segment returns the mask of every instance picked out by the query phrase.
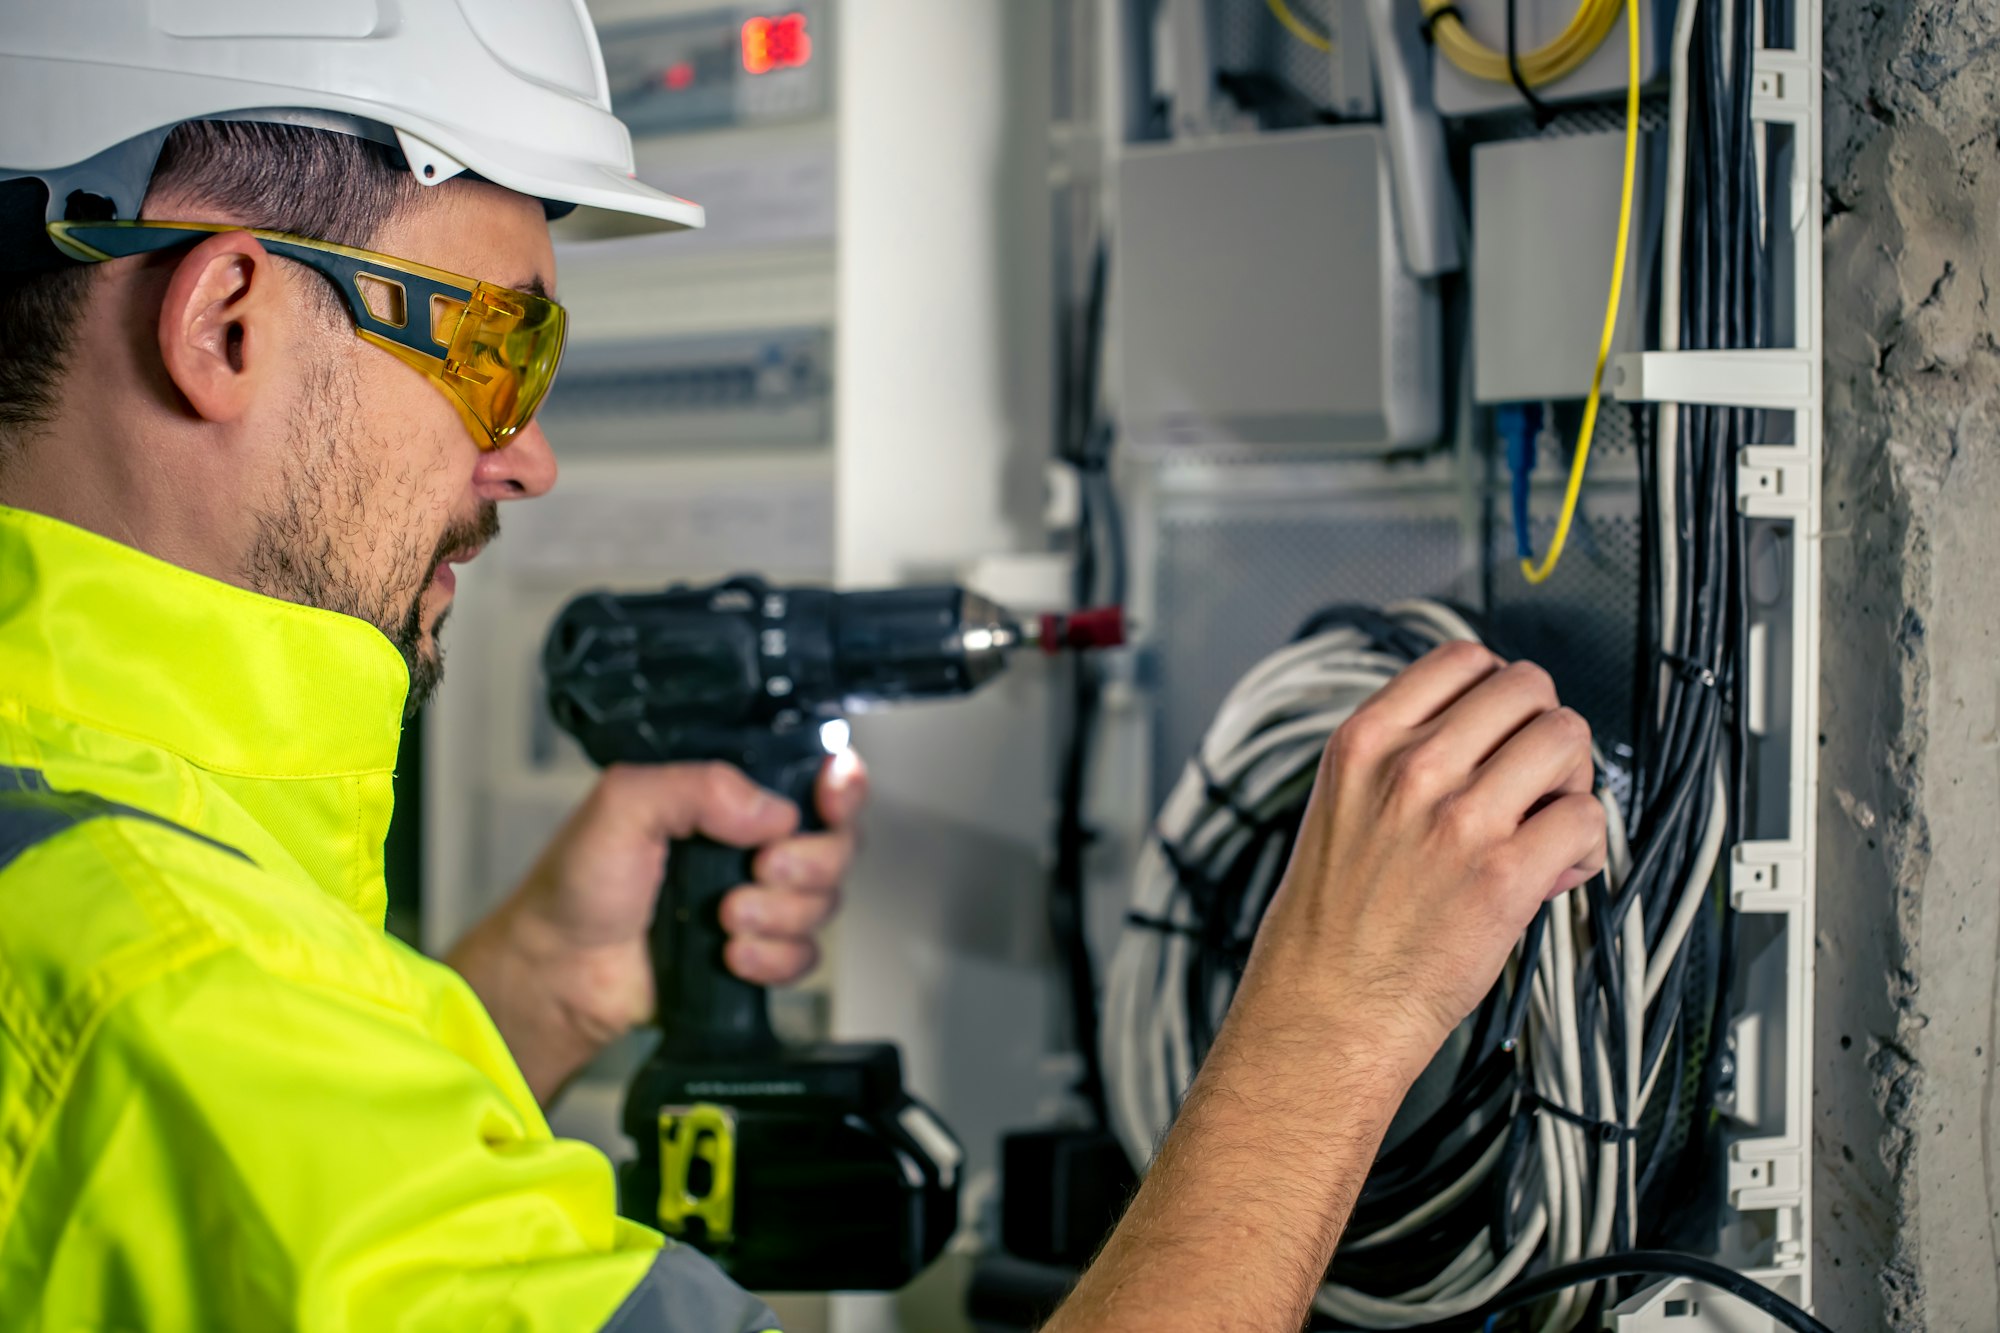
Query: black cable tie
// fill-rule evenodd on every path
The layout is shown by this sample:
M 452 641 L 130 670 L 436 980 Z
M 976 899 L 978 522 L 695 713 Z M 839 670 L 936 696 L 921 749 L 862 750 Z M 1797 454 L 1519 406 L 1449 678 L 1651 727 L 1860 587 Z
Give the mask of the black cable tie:
M 1190 760 L 1203 784 L 1205 797 L 1212 804 L 1222 807 L 1246 830 L 1254 833 L 1264 831 L 1271 827 L 1271 821 L 1258 816 L 1240 803 L 1233 792 L 1217 780 L 1198 751 Z
M 1577 1112 L 1552 1101 L 1531 1090 L 1523 1089 L 1521 1093 L 1523 1105 L 1531 1112 L 1546 1111 L 1558 1118 L 1585 1131 L 1600 1143 L 1611 1144 L 1634 1141 L 1639 1137 L 1639 1130 L 1612 1122 L 1590 1119 Z
M 1190 861 L 1183 850 L 1162 832 L 1155 832 L 1156 839 L 1178 883 L 1196 899 L 1198 904 L 1205 902 L 1213 895 L 1216 889 L 1215 882 Z
M 1454 19 L 1464 26 L 1463 14 L 1455 4 L 1446 4 L 1432 11 L 1421 20 L 1419 30 L 1425 44 L 1435 45 L 1434 27 L 1439 22 L 1447 18 Z
M 1719 678 L 1714 670 L 1694 660 L 1677 654 L 1663 652 L 1658 655 L 1661 662 L 1672 669 L 1677 676 L 1686 682 L 1712 689 L 1719 686 Z

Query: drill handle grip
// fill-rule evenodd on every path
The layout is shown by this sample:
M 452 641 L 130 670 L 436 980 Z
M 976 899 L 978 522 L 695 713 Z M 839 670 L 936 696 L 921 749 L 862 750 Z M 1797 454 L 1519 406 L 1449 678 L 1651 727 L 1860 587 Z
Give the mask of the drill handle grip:
M 661 1025 L 670 1046 L 687 1054 L 755 1053 L 776 1044 L 768 1020 L 765 990 L 730 973 L 722 959 L 727 937 L 718 917 L 720 902 L 730 889 L 749 880 L 752 852 L 703 837 L 672 842 L 668 856 L 666 878 L 649 935 Z
M 769 1023 L 766 988 L 737 978 L 723 962 L 727 935 L 718 917 L 722 900 L 733 888 L 751 881 L 755 850 L 729 846 L 704 837 L 673 841 L 669 848 L 665 881 L 649 934 L 664 1051 L 677 1055 L 727 1056 L 757 1054 L 778 1045 Z M 800 806 L 802 830 L 821 827 L 814 801 L 817 778 L 826 756 L 813 734 L 803 744 L 784 745 L 767 733 L 733 760 L 754 780 Z

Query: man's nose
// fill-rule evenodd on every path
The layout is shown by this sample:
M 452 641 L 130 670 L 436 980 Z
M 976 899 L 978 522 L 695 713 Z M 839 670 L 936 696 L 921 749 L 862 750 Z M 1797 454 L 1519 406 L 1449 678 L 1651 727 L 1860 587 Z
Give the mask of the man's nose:
M 551 445 L 539 422 L 533 420 L 502 447 L 482 453 L 475 470 L 475 487 L 484 498 L 499 501 L 539 497 L 555 485 L 558 469 Z

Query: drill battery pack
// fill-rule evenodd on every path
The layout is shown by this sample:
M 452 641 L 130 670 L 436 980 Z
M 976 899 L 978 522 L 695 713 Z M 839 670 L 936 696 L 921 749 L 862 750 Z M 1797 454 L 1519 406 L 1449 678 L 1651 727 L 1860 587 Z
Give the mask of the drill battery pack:
M 960 1145 L 932 1112 L 904 1090 L 898 1049 L 885 1043 L 825 1044 L 726 1058 L 677 1059 L 657 1054 L 634 1081 L 626 1103 L 625 1128 L 639 1149 L 620 1175 L 621 1212 L 709 1253 L 739 1284 L 760 1291 L 894 1290 L 914 1279 L 941 1251 L 956 1227 Z

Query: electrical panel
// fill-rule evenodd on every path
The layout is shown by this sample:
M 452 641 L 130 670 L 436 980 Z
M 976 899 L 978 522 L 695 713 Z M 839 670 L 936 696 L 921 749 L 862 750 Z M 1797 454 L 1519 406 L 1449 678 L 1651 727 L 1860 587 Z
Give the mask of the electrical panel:
M 1151 628 L 1132 680 L 1144 700 L 1144 744 L 1104 743 L 1120 766 L 1096 797 L 1130 818 L 1105 840 L 1135 858 L 1158 837 L 1156 810 L 1231 685 L 1317 606 L 1430 595 L 1476 611 L 1507 652 L 1542 662 L 1598 730 L 1612 800 L 1633 802 L 1647 655 L 1639 620 L 1662 560 L 1703 558 L 1660 548 L 1695 503 L 1736 552 L 1741 621 L 1728 628 L 1735 679 L 1711 861 L 1676 883 L 1674 904 L 1728 904 L 1728 952 L 1691 950 L 1686 967 L 1716 969 L 1697 993 L 1722 995 L 1699 1117 L 1718 1131 L 1684 1188 L 1714 1201 L 1674 1242 L 1801 1304 L 1811 1302 L 1810 1071 L 1820 435 L 1820 6 L 1813 0 L 1683 11 L 1669 0 L 1641 0 L 1637 78 L 1632 75 L 1624 4 L 1604 40 L 1570 75 L 1538 88 L 1539 117 L 1511 81 L 1473 79 L 1433 47 L 1419 109 L 1443 116 L 1472 259 L 1461 289 L 1447 284 L 1430 332 L 1456 383 L 1401 344 L 1386 306 L 1428 286 L 1395 278 L 1396 191 L 1356 175 L 1319 193 L 1334 135 L 1384 133 L 1368 125 L 1302 129 L 1266 114 L 1255 133 L 1225 97 L 1206 122 L 1187 111 L 1201 57 L 1225 72 L 1255 50 L 1271 69 L 1308 69 L 1315 37 L 1343 30 L 1339 0 L 1292 0 L 1290 46 L 1257 46 L 1257 6 L 1127 2 L 1105 28 L 1118 79 L 1104 94 L 1112 194 L 1110 351 L 1138 621 Z M 1544 1324 L 1652 1333 L 1767 1333 L 1778 1321 L 1693 1278 L 1657 1275 L 1585 1323 L 1579 1303 Z M 1683 265 L 1724 242 L 1691 222 L 1724 169 L 1759 221 L 1734 254 L 1757 254 L 1759 300 L 1744 303 L 1741 327 L 1688 333 L 1712 316 L 1678 303 L 1722 299 L 1715 270 Z M 1619 228 L 1628 85 L 1641 90 L 1629 242 L 1589 458 L 1565 521 L 1568 552 L 1547 576 L 1529 580 L 1520 557 L 1550 550 L 1599 350 Z M 1333 403 L 1386 366 L 1419 380 L 1438 415 L 1393 452 L 1395 408 L 1378 408 L 1376 447 L 1338 441 Z M 1504 52 L 1511 9 L 1521 51 L 1548 44 L 1580 13 L 1575 0 L 1470 0 L 1455 7 L 1472 36 Z M 1511 478 L 1505 411 L 1526 403 L 1558 446 Z M 1751 148 L 1725 164 L 1704 159 L 1686 116 L 1729 115 Z M 1675 67 L 1684 83 L 1733 80 L 1721 111 L 1664 96 Z M 1095 937 L 1101 959 L 1134 927 L 1109 921 Z M 1137 781 L 1152 798 L 1139 812 L 1117 787 Z M 1323 119 L 1347 119 L 1319 81 Z M 1680 625 L 1696 612 L 1682 601 L 1663 612 Z M 1722 688 L 1696 670 L 1678 688 Z M 1527 1272 L 1559 1263 L 1553 1244 Z M 1128 908 L 1122 881 L 1100 886 Z
M 821 328 L 775 330 L 660 339 L 627 339 L 579 344 L 567 357 L 562 374 L 543 411 L 544 421 L 571 447 L 588 448 L 593 454 L 647 456 L 686 447 L 818 446 L 828 443 L 832 429 L 831 331 Z
M 745 5 L 609 24 L 600 34 L 614 110 L 636 135 L 686 133 L 728 126 L 796 120 L 827 111 L 829 76 L 827 8 L 823 0 L 798 0 L 781 6 Z

